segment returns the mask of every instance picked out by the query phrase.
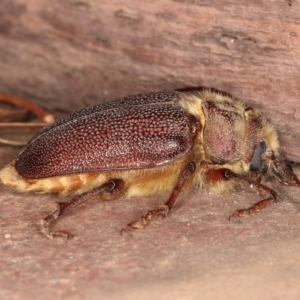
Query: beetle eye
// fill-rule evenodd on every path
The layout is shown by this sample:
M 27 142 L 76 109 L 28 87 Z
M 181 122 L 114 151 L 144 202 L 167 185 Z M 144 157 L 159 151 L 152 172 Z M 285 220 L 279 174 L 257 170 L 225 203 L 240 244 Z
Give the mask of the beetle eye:
M 265 162 L 262 157 L 262 154 L 266 151 L 267 147 L 266 142 L 264 141 L 262 141 L 258 143 L 255 149 L 251 162 L 250 167 L 250 171 L 255 172 L 261 173 L 265 173 L 267 170 L 267 166 Z

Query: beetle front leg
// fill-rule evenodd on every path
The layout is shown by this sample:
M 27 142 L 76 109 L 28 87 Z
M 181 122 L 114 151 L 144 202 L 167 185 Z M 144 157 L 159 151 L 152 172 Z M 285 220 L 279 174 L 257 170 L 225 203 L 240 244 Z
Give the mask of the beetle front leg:
M 60 236 L 69 239 L 73 238 L 73 235 L 67 231 L 62 230 L 56 231 L 51 231 L 50 227 L 52 226 L 55 221 L 64 213 L 68 210 L 83 203 L 87 201 L 95 196 L 100 193 L 107 192 L 111 194 L 115 193 L 123 188 L 124 184 L 123 180 L 119 179 L 112 179 L 100 186 L 90 191 L 84 193 L 73 198 L 66 202 L 57 202 L 57 208 L 54 212 L 38 222 L 37 225 L 39 226 L 40 230 L 47 238 L 52 239 L 55 237 Z
M 127 227 L 122 229 L 121 232 L 126 231 L 132 229 L 141 229 L 148 225 L 153 218 L 159 215 L 166 217 L 169 212 L 171 209 L 184 185 L 186 182 L 194 172 L 196 167 L 194 162 L 192 162 L 187 164 L 181 175 L 178 180 L 177 183 L 168 200 L 164 205 L 162 205 L 155 209 L 149 211 L 137 221 L 131 222 L 127 224 Z
M 253 180 L 245 176 L 237 174 L 229 170 L 226 170 L 224 174 L 224 175 L 227 179 L 234 178 L 248 182 L 251 185 L 256 186 L 256 187 L 265 191 L 271 195 L 267 198 L 259 201 L 253 205 L 247 208 L 243 209 L 239 209 L 230 215 L 228 219 L 230 220 L 233 218 L 245 217 L 249 217 L 255 214 L 263 209 L 269 205 L 277 201 L 277 195 L 275 191 L 268 187 L 262 184 L 261 183 L 261 178 L 256 179 L 258 180 Z
M 206 181 L 211 184 L 214 184 L 215 182 L 232 179 L 233 178 L 239 180 L 248 182 L 251 185 L 255 186 L 260 189 L 265 191 L 271 196 L 267 198 L 259 201 L 253 205 L 247 208 L 243 209 L 238 209 L 227 218 L 230 220 L 233 218 L 245 217 L 249 217 L 255 214 L 263 209 L 269 205 L 277 201 L 277 195 L 275 191 L 265 185 L 261 184 L 261 180 L 260 176 L 256 181 L 246 176 L 235 173 L 230 170 L 225 168 L 215 169 L 209 169 L 209 165 L 203 162 L 203 167 L 207 169 L 205 173 Z

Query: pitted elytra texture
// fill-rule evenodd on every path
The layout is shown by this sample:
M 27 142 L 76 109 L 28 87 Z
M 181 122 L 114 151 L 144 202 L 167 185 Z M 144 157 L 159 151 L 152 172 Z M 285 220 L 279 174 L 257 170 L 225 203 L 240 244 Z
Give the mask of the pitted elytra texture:
M 146 105 L 128 105 L 124 107 L 91 112 L 87 115 L 80 115 L 75 118 L 45 130 L 46 134 L 38 134 L 21 154 L 17 157 L 15 166 L 19 174 L 27 178 L 39 178 L 78 173 L 97 172 L 107 170 L 134 169 L 147 168 L 165 164 L 180 158 L 187 154 L 191 149 L 195 135 L 196 119 L 191 117 L 177 104 L 166 104 L 157 102 Z

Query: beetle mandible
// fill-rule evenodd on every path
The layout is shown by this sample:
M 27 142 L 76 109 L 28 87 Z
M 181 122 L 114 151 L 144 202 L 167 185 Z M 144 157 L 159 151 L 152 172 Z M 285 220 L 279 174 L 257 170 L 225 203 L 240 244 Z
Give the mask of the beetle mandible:
M 21 153 L 1 171 L 0 176 L 3 183 L 23 192 L 54 193 L 74 196 L 68 202 L 57 202 L 57 210 L 39 222 L 41 232 L 48 238 L 59 236 L 73 237 L 68 231 L 52 231 L 51 227 L 54 221 L 67 210 L 84 202 L 98 194 L 104 199 L 115 199 L 121 196 L 129 198 L 169 193 L 169 199 L 165 204 L 148 212 L 137 221 L 129 223 L 126 228 L 143 228 L 157 215 L 167 216 L 181 190 L 188 191 L 193 186 L 206 187 L 215 192 L 227 191 L 234 186 L 235 181 L 245 181 L 266 192 L 269 196 L 248 208 L 236 210 L 229 218 L 253 215 L 268 205 L 276 201 L 276 192 L 260 182 L 263 176 L 275 177 L 281 183 L 290 186 L 300 187 L 300 182 L 280 149 L 277 132 L 264 115 L 246 106 L 239 99 L 206 89 L 202 91 L 186 92 L 162 92 L 142 94 L 119 99 L 80 110 L 70 114 L 45 127 L 31 139 Z

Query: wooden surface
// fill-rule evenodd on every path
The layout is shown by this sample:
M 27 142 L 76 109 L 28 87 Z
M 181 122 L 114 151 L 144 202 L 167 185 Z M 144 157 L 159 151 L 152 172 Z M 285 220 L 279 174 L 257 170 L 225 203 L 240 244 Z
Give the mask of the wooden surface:
M 290 159 L 300 162 L 300 2 L 295 0 L 251 0 L 247 1 L 231 0 L 224 1 L 216 0 L 119 0 L 0 0 L 0 90 L 27 98 L 51 110 L 62 113 L 123 96 L 144 92 L 204 86 L 222 90 L 242 99 L 248 104 L 265 112 L 279 130 L 285 151 Z M 58 222 L 57 229 L 67 229 L 76 235 L 74 241 L 47 240 L 39 234 L 35 222 L 49 213 L 57 197 L 17 193 L 0 185 L 0 299 L 101 299 L 259 299 L 299 299 L 300 253 L 299 227 L 299 189 L 286 187 L 274 182 L 266 182 L 278 192 L 280 201 L 253 217 L 238 223 L 229 222 L 226 217 L 236 209 L 246 207 L 254 203 L 258 196 L 252 189 L 243 189 L 225 195 L 215 196 L 203 191 L 193 191 L 188 197 L 181 195 L 171 214 L 163 220 L 158 220 L 145 229 L 129 237 L 119 235 L 120 228 L 150 209 L 165 201 L 164 196 L 157 199 L 137 199 L 100 203 L 92 201 L 69 213 Z M 0 147 L 0 166 L 9 162 L 21 150 L 14 148 Z M 299 166 L 295 173 L 300 176 Z
M 0 0 L 0 89 L 30 99 L 52 110 L 72 111 L 81 107 L 127 95 L 150 91 L 167 90 L 202 86 L 211 87 L 225 91 L 264 111 L 280 131 L 285 150 L 291 160 L 300 162 L 300 87 L 299 83 L 300 65 L 300 3 L 296 1 L 284 1 L 254 0 L 245 2 L 236 0 L 219 1 L 163 0 L 145 1 L 126 0 L 121 1 L 99 0 Z
M 164 300 L 257 300 L 298 300 L 300 296 L 299 280 L 300 276 L 300 189 L 285 187 L 274 181 L 266 183 L 277 191 L 281 200 L 250 218 L 245 218 L 238 222 L 229 222 L 227 218 L 235 209 L 247 207 L 259 199 L 255 189 L 247 187 L 222 195 L 214 195 L 202 190 L 194 190 L 187 196 L 181 194 L 169 215 L 165 219 L 158 218 L 144 229 L 135 231 L 132 236 L 124 234 L 120 236 L 120 230 L 125 224 L 138 218 L 147 211 L 166 201 L 166 197 L 125 199 L 103 202 L 95 199 L 68 212 L 55 224 L 55 228 L 69 230 L 75 235 L 75 239 L 68 241 L 61 239 L 49 240 L 40 234 L 36 222 L 47 215 L 54 207 L 53 202 L 59 199 L 53 195 L 20 194 L 0 184 L 0 300 L 67 300 L 130 300 L 135 299 L 151 300 L 155 299 Z M 6 147 L 0 147 L 0 160 L 1 166 L 9 161 L 9 157 L 14 155 L 19 151 Z M 300 167 L 294 171 L 300 177 Z

